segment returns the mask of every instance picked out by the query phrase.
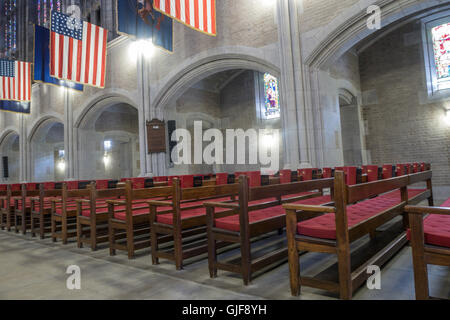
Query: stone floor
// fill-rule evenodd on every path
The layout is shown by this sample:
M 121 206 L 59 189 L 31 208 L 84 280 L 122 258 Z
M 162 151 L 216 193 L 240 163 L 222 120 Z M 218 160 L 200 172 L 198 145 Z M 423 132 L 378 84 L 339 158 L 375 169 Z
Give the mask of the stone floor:
M 111 258 L 106 247 L 92 253 L 89 248 L 78 249 L 73 242 L 65 246 L 60 243 L 53 243 L 48 239 L 42 240 L 32 239 L 30 235 L 24 236 L 0 230 L 0 299 L 215 299 L 336 299 L 336 297 L 323 291 L 305 287 L 300 297 L 290 297 L 289 287 L 288 264 L 284 263 L 254 278 L 251 285 L 245 287 L 238 276 L 221 270 L 217 279 L 209 279 L 205 256 L 188 261 L 183 271 L 176 271 L 172 263 L 162 259 L 160 265 L 152 266 L 148 251 L 143 251 L 136 259 L 128 260 L 125 253 L 119 251 L 117 256 Z M 382 269 L 381 290 L 372 290 L 362 287 L 354 294 L 354 299 L 414 299 L 414 286 L 410 247 L 405 247 Z M 430 271 L 430 290 L 432 295 L 446 298 L 450 297 L 450 268 L 431 266 Z M 309 253 L 300 257 L 302 272 L 314 273 L 334 263 L 334 257 L 322 254 Z M 69 265 L 78 265 L 81 270 L 81 290 L 67 290 L 66 283 L 68 276 L 65 271 Z M 264 239 L 255 245 L 256 250 L 269 250 L 283 242 L 286 235 Z M 222 256 L 232 257 L 238 254 L 238 249 L 225 252 Z

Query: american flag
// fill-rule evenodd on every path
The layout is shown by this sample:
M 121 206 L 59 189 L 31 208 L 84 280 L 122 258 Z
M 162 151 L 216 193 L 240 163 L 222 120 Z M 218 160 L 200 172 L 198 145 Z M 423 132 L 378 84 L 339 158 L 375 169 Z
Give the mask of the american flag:
M 5 100 L 27 102 L 31 100 L 31 63 L 19 61 L 13 61 L 0 59 L 0 100 Z
M 50 48 L 50 75 L 53 77 L 102 88 L 105 86 L 106 57 L 107 41 L 107 30 L 103 28 L 64 14 L 52 10 L 51 21 Z
M 197 30 L 210 35 L 216 35 L 216 0 L 154 0 L 154 8 L 159 11 Z

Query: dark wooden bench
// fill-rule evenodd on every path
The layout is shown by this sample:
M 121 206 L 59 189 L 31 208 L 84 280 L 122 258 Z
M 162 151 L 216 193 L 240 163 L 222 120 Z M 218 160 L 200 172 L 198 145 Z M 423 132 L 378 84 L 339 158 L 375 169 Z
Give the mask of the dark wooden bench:
M 450 198 L 439 207 L 406 206 L 405 211 L 409 213 L 410 230 L 408 232 L 408 238 L 411 242 L 414 273 L 415 289 L 416 299 L 421 300 L 430 299 L 429 293 L 428 276 L 428 264 L 437 265 L 450 267 Z M 424 215 L 427 215 L 424 219 Z
M 44 182 L 39 185 L 38 195 L 34 197 L 30 197 L 31 223 L 31 233 L 34 238 L 38 233 L 41 239 L 45 238 L 46 233 L 51 233 L 51 222 L 52 204 L 51 200 L 56 199 L 60 199 L 62 192 L 62 184 L 60 184 L 60 188 L 55 182 Z
M 11 231 L 11 228 L 15 226 L 15 217 L 14 202 L 13 197 L 21 196 L 22 192 L 21 188 L 21 184 L 10 184 L 12 185 L 7 185 L 7 189 L 5 194 L 0 197 L 0 221 L 2 221 L 2 227 L 7 229 L 7 231 Z
M 79 181 L 69 181 L 63 183 L 62 186 L 61 198 L 51 199 L 52 206 L 51 211 L 51 232 L 52 241 L 56 242 L 59 237 L 63 244 L 67 244 L 68 240 L 77 236 L 76 227 L 76 215 L 77 217 L 76 199 L 89 199 L 90 193 L 89 188 L 79 189 Z
M 150 247 L 150 209 L 147 201 L 152 200 L 163 200 L 173 197 L 173 188 L 168 186 L 164 187 L 158 187 L 134 189 L 132 185 L 132 181 L 128 180 L 125 182 L 124 195 L 124 199 L 118 200 L 107 200 L 108 208 L 108 226 L 110 255 L 115 255 L 117 250 L 122 250 L 127 251 L 129 260 L 135 257 L 135 250 L 138 250 Z
M 418 203 L 426 199 L 432 200 L 431 180 L 432 172 L 428 171 L 389 179 L 348 186 L 345 180 L 345 175 L 343 171 L 336 171 L 334 185 L 334 206 L 316 206 L 296 204 L 285 204 L 288 243 L 291 292 L 294 296 L 299 295 L 301 285 L 313 287 L 338 293 L 342 299 L 351 299 L 353 293 L 368 277 L 366 270 L 369 265 L 382 265 L 407 243 L 405 231 L 408 224 L 404 210 L 407 203 Z M 299 254 L 306 251 L 336 254 L 338 259 L 336 275 L 332 268 L 326 270 L 313 277 L 300 276 Z M 368 245 L 358 251 L 362 257 L 351 259 L 350 244 L 366 235 L 372 235 Z M 378 228 L 398 216 L 403 216 L 403 221 L 392 226 L 393 231 L 376 234 Z M 429 182 L 429 188 L 409 196 L 407 186 L 423 181 Z M 310 218 L 315 213 L 317 217 L 304 221 L 299 221 L 299 216 L 305 215 Z M 361 262 L 355 266 L 356 261 Z
M 27 229 L 31 229 L 31 198 L 39 195 L 39 184 L 35 183 L 27 183 L 22 185 L 22 195 L 14 198 L 15 226 L 16 234 L 20 231 L 24 234 L 26 234 Z
M 228 203 L 208 202 L 203 203 L 207 209 L 207 223 L 209 256 L 208 263 L 211 278 L 217 277 L 217 269 L 224 270 L 241 274 L 245 285 L 250 284 L 252 273 L 274 263 L 285 260 L 287 256 L 287 247 L 282 248 L 252 260 L 251 247 L 251 240 L 258 236 L 281 230 L 286 226 L 285 213 L 281 203 L 292 202 L 297 203 L 303 201 L 320 205 L 331 202 L 331 196 L 324 196 L 321 189 L 332 187 L 332 179 L 323 179 L 266 186 L 250 187 L 249 177 L 242 175 L 239 179 L 239 200 L 237 204 Z M 240 244 L 241 257 L 240 261 L 235 261 L 222 262 L 217 259 L 217 241 L 235 244 Z M 217 216 L 216 215 L 216 208 L 230 210 Z
M 183 247 L 183 239 L 197 234 L 202 234 L 206 235 L 206 210 L 202 204 L 206 201 L 210 201 L 215 198 L 217 201 L 232 202 L 237 194 L 237 184 L 212 185 L 208 185 L 200 187 L 182 188 L 180 179 L 173 179 L 173 198 L 169 201 L 148 201 L 151 210 L 150 223 L 152 249 L 152 260 L 153 264 L 159 264 L 159 258 L 164 258 L 175 261 L 177 271 L 183 268 L 183 260 L 208 252 L 207 242 L 197 238 L 194 243 L 188 243 Z M 172 236 L 174 241 L 172 250 L 161 250 L 159 247 L 159 240 L 161 236 Z M 164 211 L 158 212 L 158 208 Z M 220 177 L 219 181 L 225 180 Z
M 125 196 L 124 183 L 116 184 L 112 179 L 111 181 L 99 180 L 100 181 L 90 183 L 89 188 L 90 194 L 89 199 L 77 199 L 77 244 L 78 248 L 82 248 L 84 243 L 90 246 L 92 251 L 96 250 L 98 244 L 108 242 L 108 209 L 107 200 L 117 200 L 121 197 Z

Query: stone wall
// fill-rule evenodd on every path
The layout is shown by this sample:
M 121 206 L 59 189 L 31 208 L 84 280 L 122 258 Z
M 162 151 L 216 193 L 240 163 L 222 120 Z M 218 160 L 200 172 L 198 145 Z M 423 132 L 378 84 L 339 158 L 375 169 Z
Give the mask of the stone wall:
M 450 104 L 448 100 L 434 101 L 427 98 L 425 71 L 421 38 L 421 23 L 410 23 L 381 39 L 360 54 L 361 85 L 364 98 L 364 119 L 368 122 L 367 144 L 373 164 L 412 162 L 430 162 L 433 170 L 433 184 L 437 186 L 449 186 L 450 176 L 450 126 L 444 122 L 444 108 Z

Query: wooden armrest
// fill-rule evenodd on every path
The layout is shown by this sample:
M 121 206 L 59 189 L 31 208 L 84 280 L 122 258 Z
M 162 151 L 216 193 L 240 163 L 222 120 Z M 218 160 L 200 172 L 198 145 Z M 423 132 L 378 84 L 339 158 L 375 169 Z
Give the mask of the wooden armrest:
M 411 206 L 407 205 L 406 207 L 405 205 L 405 211 L 409 213 L 416 214 L 422 214 L 420 215 L 429 214 L 433 214 L 450 215 L 450 208 L 444 207 L 436 207 L 416 206 Z
M 78 203 L 88 203 L 88 205 L 91 201 L 92 200 L 84 199 L 76 199 L 74 200 Z
M 62 203 L 63 202 L 62 199 L 50 199 L 51 202 L 56 203 Z
M 174 204 L 171 202 L 163 201 L 151 200 L 146 202 L 150 205 L 157 206 L 162 206 L 164 207 L 171 206 Z
M 214 202 L 204 202 L 203 205 L 207 207 L 215 207 L 231 209 L 235 209 L 239 208 L 239 205 L 234 203 L 230 203 Z
M 333 213 L 337 211 L 336 210 L 335 207 L 323 206 L 311 205 L 291 204 L 283 204 L 283 208 L 289 210 L 299 210 L 313 212 L 329 213 Z
M 33 201 L 39 201 L 40 199 L 40 197 L 31 197 L 30 200 Z
M 106 203 L 114 205 L 126 205 L 126 201 L 122 200 L 106 200 Z

